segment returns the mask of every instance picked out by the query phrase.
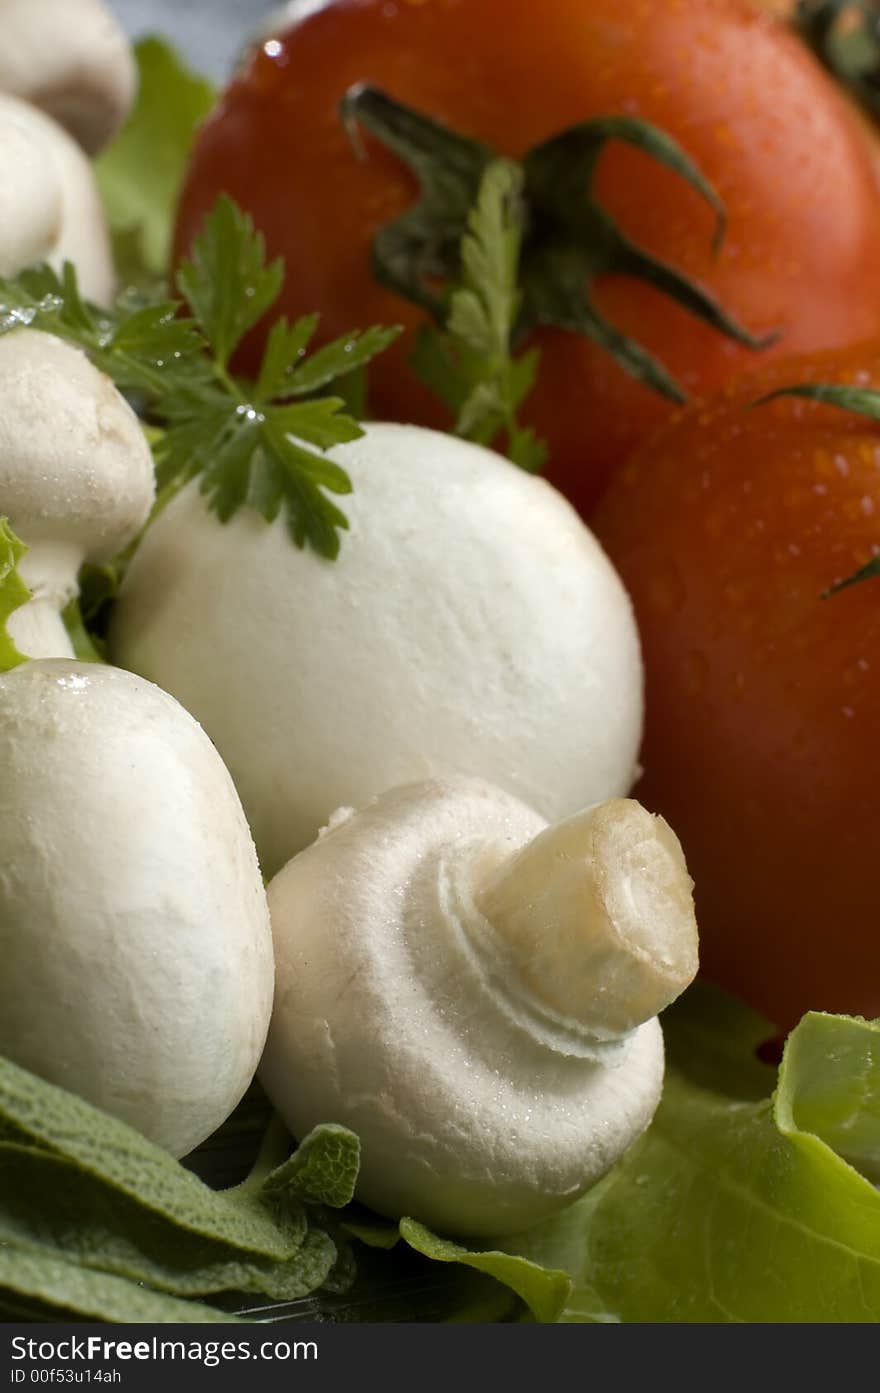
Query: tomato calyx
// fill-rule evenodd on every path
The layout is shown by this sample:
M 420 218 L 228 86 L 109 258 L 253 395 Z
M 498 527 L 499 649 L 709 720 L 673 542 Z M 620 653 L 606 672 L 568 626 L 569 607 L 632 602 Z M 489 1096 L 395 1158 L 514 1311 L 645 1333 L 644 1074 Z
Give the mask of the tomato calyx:
M 807 399 L 860 415 L 874 421 L 880 421 L 880 390 L 833 383 L 806 383 L 778 389 L 758 399 L 753 405 L 757 407 L 787 397 Z M 826 599 L 851 586 L 873 578 L 880 577 L 880 543 L 878 549 L 871 560 L 850 575 L 831 584 L 823 593 L 822 598 Z
M 607 350 L 626 371 L 668 399 L 684 402 L 685 392 L 659 360 L 600 313 L 590 291 L 597 277 L 611 273 L 634 277 L 652 285 L 720 333 L 752 349 L 766 348 L 776 336 L 755 337 L 695 282 L 632 242 L 592 194 L 596 166 L 606 143 L 616 140 L 636 147 L 675 172 L 702 196 L 716 214 L 715 250 L 721 245 L 725 230 L 724 208 L 716 192 L 678 144 L 655 126 L 631 116 L 607 116 L 577 124 L 530 150 L 521 162 L 524 235 L 520 263 L 521 300 L 513 341 L 517 342 L 538 327 L 557 327 L 584 336 Z M 420 199 L 398 219 L 379 230 L 373 245 L 373 273 L 381 284 L 424 308 L 442 325 L 448 312 L 447 286 L 459 277 L 461 241 L 486 168 L 499 157 L 490 146 L 464 135 L 363 83 L 348 90 L 341 104 L 341 116 L 356 150 L 363 155 L 357 129 L 362 126 L 403 161 L 420 183 Z

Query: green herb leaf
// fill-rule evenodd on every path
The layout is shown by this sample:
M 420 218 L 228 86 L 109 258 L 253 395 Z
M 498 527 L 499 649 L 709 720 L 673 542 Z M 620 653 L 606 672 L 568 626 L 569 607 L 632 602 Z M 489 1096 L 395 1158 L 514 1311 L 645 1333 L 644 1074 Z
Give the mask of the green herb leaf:
M 79 1266 L 58 1253 L 46 1251 L 34 1245 L 0 1245 L 0 1303 L 13 1311 L 12 1318 L 57 1320 L 71 1314 L 93 1321 L 152 1323 L 172 1323 L 235 1322 L 237 1318 L 206 1306 L 155 1293 L 125 1279 Z
M 222 199 L 207 223 L 193 263 L 185 263 L 178 278 L 216 352 L 212 382 L 187 382 L 160 398 L 156 411 L 170 423 L 157 448 L 157 476 L 161 489 L 175 488 L 200 474 L 202 492 L 223 522 L 248 502 L 270 523 L 284 510 L 289 534 L 297 546 L 309 545 L 328 560 L 339 554 L 339 533 L 348 527 L 347 518 L 326 495 L 351 492 L 350 476 L 321 452 L 358 438 L 363 433 L 338 396 L 292 403 L 289 399 L 318 391 L 339 377 L 361 369 L 397 335 L 400 330 L 376 328 L 341 339 L 304 358 L 318 321 L 311 315 L 292 325 L 280 319 L 269 334 L 256 383 L 251 387 L 228 374 L 226 363 L 240 338 L 277 298 L 283 273 L 279 262 L 265 268 L 263 238 L 228 199 Z
M 38 1244 L 45 1252 L 181 1297 L 202 1297 L 229 1291 L 258 1294 L 279 1301 L 299 1299 L 322 1286 L 337 1261 L 337 1249 L 327 1233 L 309 1228 L 302 1206 L 290 1207 L 277 1220 L 290 1250 L 286 1259 L 237 1250 L 234 1243 L 213 1240 L 161 1220 L 116 1188 L 99 1182 L 62 1157 L 31 1147 L 0 1142 L 0 1184 L 5 1199 L 0 1200 L 0 1244 Z M 239 1201 L 227 1196 L 232 1214 Z
M 355 377 L 400 331 L 376 327 L 349 335 L 304 357 L 318 322 L 312 315 L 291 326 L 282 318 L 270 332 L 256 383 L 250 385 L 230 372 L 229 359 L 243 336 L 276 301 L 284 275 L 280 260 L 266 266 L 264 239 L 231 200 L 223 196 L 209 216 L 191 259 L 180 266 L 179 283 L 193 316 L 183 316 L 179 302 L 146 303 L 132 298 L 108 312 L 82 301 L 73 268 L 66 264 L 60 277 L 46 266 L 27 271 L 13 281 L 0 279 L 0 334 L 27 325 L 55 334 L 84 349 L 121 389 L 142 395 L 153 422 L 159 425 L 153 441 L 161 503 L 198 476 L 209 505 L 225 522 L 247 503 L 271 523 L 283 509 L 291 539 L 331 560 L 339 553 L 339 533 L 347 527 L 345 515 L 326 495 L 351 492 L 349 475 L 323 452 L 358 438 L 363 433 L 339 396 L 314 397 L 335 379 Z
M 202 387 L 210 371 L 203 358 L 204 343 L 192 319 L 180 317 L 178 303 L 169 301 L 158 304 L 110 311 L 84 302 L 80 296 L 75 271 L 71 264 L 66 262 L 60 276 L 46 264 L 25 270 L 14 280 L 0 279 L 0 335 L 25 326 L 53 334 L 85 350 L 98 368 L 107 373 L 121 390 L 137 390 L 156 398 L 170 391 Z
M 300 318 L 291 326 L 285 316 L 276 320 L 267 337 L 259 374 L 255 385 L 254 394 L 258 400 L 268 400 L 280 396 L 289 382 L 294 368 L 305 354 L 318 326 L 319 315 L 311 315 Z
M 661 362 L 602 315 L 592 294 L 593 283 L 604 274 L 620 274 L 646 281 L 727 338 L 756 350 L 769 345 L 776 335 L 753 336 L 697 283 L 632 243 L 594 195 L 594 175 L 603 149 L 612 139 L 633 146 L 676 173 L 710 205 L 717 219 L 713 247 L 716 252 L 724 235 L 724 208 L 715 190 L 677 142 L 649 123 L 623 114 L 581 122 L 526 153 L 519 167 L 524 177 L 522 192 L 527 211 L 519 280 L 522 292 L 513 342 L 539 326 L 554 326 L 586 337 L 610 352 L 627 372 L 670 399 L 683 402 L 685 393 Z M 373 243 L 373 273 L 385 285 L 429 311 L 438 322 L 445 323 L 447 307 L 442 286 L 456 283 L 460 272 L 459 246 L 486 171 L 499 158 L 489 146 L 456 132 L 364 83 L 346 93 L 341 112 L 356 145 L 357 127 L 361 124 L 404 161 L 419 183 L 420 199 L 394 222 L 380 229 Z M 415 361 L 419 373 L 458 413 L 463 382 L 458 385 L 435 345 L 420 345 Z M 539 446 L 528 435 L 509 450 L 530 468 Z M 470 342 L 477 342 L 473 305 L 462 305 L 460 324 Z M 499 400 L 482 391 L 475 405 L 481 415 L 500 408 Z
M 181 1296 L 203 1296 L 222 1291 L 251 1292 L 278 1300 L 293 1300 L 312 1292 L 330 1280 L 339 1281 L 338 1250 L 332 1238 L 313 1218 L 288 1181 L 296 1162 L 288 1162 L 263 1182 L 218 1193 L 130 1127 L 5 1060 L 0 1060 L 0 1245 L 36 1248 L 49 1259 L 75 1260 L 76 1265 Z M 333 1166 L 351 1182 L 351 1146 L 341 1130 L 318 1131 L 298 1168 L 305 1174 L 324 1174 L 328 1192 Z
M 302 1141 L 292 1157 L 268 1176 L 261 1191 L 266 1198 L 287 1203 L 291 1197 L 306 1203 L 325 1205 L 331 1208 L 343 1208 L 353 1199 L 360 1163 L 360 1145 L 357 1136 L 348 1129 L 337 1124 L 324 1124 L 312 1130 Z
M 120 134 L 96 162 L 96 173 L 113 234 L 118 268 L 124 284 L 151 288 L 166 274 L 170 256 L 170 236 L 175 206 L 197 126 L 214 104 L 215 91 L 209 82 L 189 72 L 173 49 L 160 38 L 151 37 L 140 40 L 135 47 L 139 78 L 137 101 Z
M 523 234 L 522 171 L 511 162 L 499 160 L 489 165 L 482 176 L 477 201 L 468 218 L 468 231 L 461 244 L 461 283 L 450 295 L 446 335 L 425 328 L 419 336 L 412 362 L 417 373 L 454 410 L 456 434 L 487 445 L 503 434 L 510 459 L 529 472 L 537 472 L 546 461 L 546 448 L 529 429 L 520 426 L 515 415 L 534 383 L 538 362 L 536 351 L 514 360 L 511 345 L 520 312 L 521 298 L 518 288 L 519 257 Z
M 225 370 L 235 349 L 245 335 L 277 300 L 283 282 L 284 266 L 280 258 L 266 265 L 264 236 L 255 229 L 252 219 L 240 210 L 226 194 L 221 196 L 206 221 L 203 231 L 195 239 L 191 256 L 178 270 L 177 283 L 212 349 L 218 365 Z
M 326 386 L 364 367 L 391 344 L 401 331 L 396 328 L 374 327 L 362 333 L 352 333 L 336 340 L 316 351 L 301 365 L 294 367 L 274 395 L 281 397 L 296 396 L 319 392 Z
M 21 579 L 17 567 L 27 549 L 13 532 L 6 517 L 0 517 L 0 673 L 8 671 L 26 661 L 26 656 L 20 653 L 7 631 L 8 617 L 31 599 L 30 591 Z

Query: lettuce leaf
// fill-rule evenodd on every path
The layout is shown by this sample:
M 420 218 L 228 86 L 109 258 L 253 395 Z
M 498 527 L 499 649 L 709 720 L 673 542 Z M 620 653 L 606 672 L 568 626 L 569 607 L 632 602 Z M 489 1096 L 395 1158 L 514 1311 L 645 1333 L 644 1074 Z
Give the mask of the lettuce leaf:
M 531 1231 L 492 1246 L 504 1254 L 522 1257 L 549 1275 L 566 1271 L 572 1283 L 560 1319 L 567 1322 L 808 1323 L 875 1323 L 880 1321 L 880 1193 L 841 1153 L 873 1168 L 880 1153 L 880 1025 L 851 1018 L 810 1013 L 789 1037 L 773 1094 L 759 1097 L 761 1080 L 773 1075 L 753 1054 L 761 1035 L 757 1018 L 712 993 L 697 991 L 667 1021 L 670 1065 L 661 1106 L 650 1129 L 609 1176 L 565 1213 Z M 483 1253 L 482 1269 L 509 1283 L 511 1274 L 492 1254 Z M 711 1025 L 712 1009 L 723 1002 L 723 1021 Z M 521 1290 L 537 1319 L 543 1318 L 528 1292 Z M 712 1050 L 694 1048 L 703 1037 Z

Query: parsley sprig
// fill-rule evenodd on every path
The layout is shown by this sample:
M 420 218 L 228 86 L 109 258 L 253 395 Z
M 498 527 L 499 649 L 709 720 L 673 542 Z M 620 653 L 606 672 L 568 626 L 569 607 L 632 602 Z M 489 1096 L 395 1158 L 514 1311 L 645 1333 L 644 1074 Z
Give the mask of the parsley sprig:
M 468 218 L 468 230 L 461 244 L 461 282 L 450 294 L 446 332 L 426 327 L 418 337 L 412 361 L 417 374 L 445 401 L 455 415 L 456 434 L 488 446 L 503 432 L 510 460 L 529 472 L 538 472 L 546 462 L 547 448 L 531 429 L 520 426 L 516 414 L 535 382 L 539 355 L 535 349 L 515 358 L 510 350 L 520 311 L 519 264 L 524 222 L 522 169 L 507 160 L 491 162 L 482 177 L 477 201 Z
M 283 511 L 295 545 L 309 545 L 323 557 L 336 558 L 347 519 L 331 498 L 352 492 L 349 476 L 323 452 L 363 434 L 339 395 L 315 395 L 365 365 L 397 336 L 397 328 L 374 328 L 348 335 L 307 355 L 319 321 L 312 315 L 291 324 L 282 316 L 269 333 L 256 382 L 246 382 L 229 367 L 237 346 L 280 296 L 285 268 L 279 259 L 267 264 L 264 237 L 226 195 L 215 206 L 176 280 L 183 299 L 152 304 L 124 301 L 108 312 L 81 299 L 73 267 L 67 264 L 60 276 L 45 265 L 24 272 L 13 281 L 0 279 L 0 334 L 28 324 L 78 344 L 121 390 L 141 395 L 151 420 L 164 427 L 154 441 L 158 486 L 163 496 L 195 478 L 219 519 L 226 521 L 247 502 L 271 522 Z

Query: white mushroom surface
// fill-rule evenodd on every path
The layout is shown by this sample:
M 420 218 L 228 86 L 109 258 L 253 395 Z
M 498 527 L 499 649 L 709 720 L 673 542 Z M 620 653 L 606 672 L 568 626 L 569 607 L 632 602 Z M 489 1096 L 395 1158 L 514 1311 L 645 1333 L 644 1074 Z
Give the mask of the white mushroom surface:
M 154 496 L 153 460 L 137 416 L 110 380 L 92 365 L 84 353 L 49 334 L 22 328 L 0 338 L 0 510 L 29 549 L 18 569 L 34 598 L 9 618 L 9 631 L 19 648 L 30 657 L 70 656 L 72 651 L 59 613 L 76 592 L 78 570 L 85 559 L 97 562 L 111 559 L 137 535 L 147 519 Z
M 0 0 L 0 90 L 40 107 L 71 133 L 90 155 L 96 153 L 117 131 L 132 105 L 137 76 L 129 41 L 111 9 L 101 0 Z
M 6 268 L 3 274 L 12 274 L 41 259 L 60 269 L 65 259 L 75 265 L 82 296 L 101 305 L 112 302 L 116 281 L 107 222 L 92 167 L 82 150 L 60 125 L 37 108 L 16 97 L 0 92 L 0 257 Z
M 292 860 L 268 887 L 276 960 L 276 998 L 260 1079 L 296 1136 L 322 1121 L 344 1122 L 360 1136 L 362 1155 L 358 1197 L 385 1215 L 414 1217 L 443 1231 L 476 1235 L 507 1234 L 539 1221 L 570 1202 L 609 1168 L 648 1125 L 661 1094 L 664 1044 L 656 1014 L 686 987 L 698 967 L 692 889 L 679 844 L 667 825 L 630 800 L 612 800 L 550 829 L 539 815 L 484 781 L 458 780 L 393 789 L 357 814 L 343 809 L 316 843 Z
M 36 133 L 0 110 L 0 275 L 11 278 L 28 266 L 47 259 L 59 237 L 62 215 L 62 194 L 60 181 L 47 161 L 44 144 Z
M 350 525 L 335 563 L 294 547 L 282 519 L 271 525 L 247 508 L 221 526 L 193 482 L 152 523 L 125 579 L 110 638 L 113 660 L 159 683 L 195 714 L 220 749 L 242 797 L 266 873 L 271 874 L 313 838 L 336 806 L 364 803 L 389 786 L 462 772 L 491 779 L 553 820 L 630 789 L 642 723 L 642 676 L 637 632 L 625 588 L 594 538 L 560 494 L 490 451 L 437 432 L 401 425 L 369 424 L 362 439 L 328 453 L 351 474 L 355 492 L 344 501 Z
M 227 771 L 200 727 L 172 698 L 135 676 L 105 667 L 60 659 L 26 663 L 0 677 L 0 962 L 0 1054 L 123 1119 L 177 1156 L 187 1153 L 221 1124 L 242 1096 L 258 1064 L 272 1007 L 273 961 L 266 899 L 249 830 Z

